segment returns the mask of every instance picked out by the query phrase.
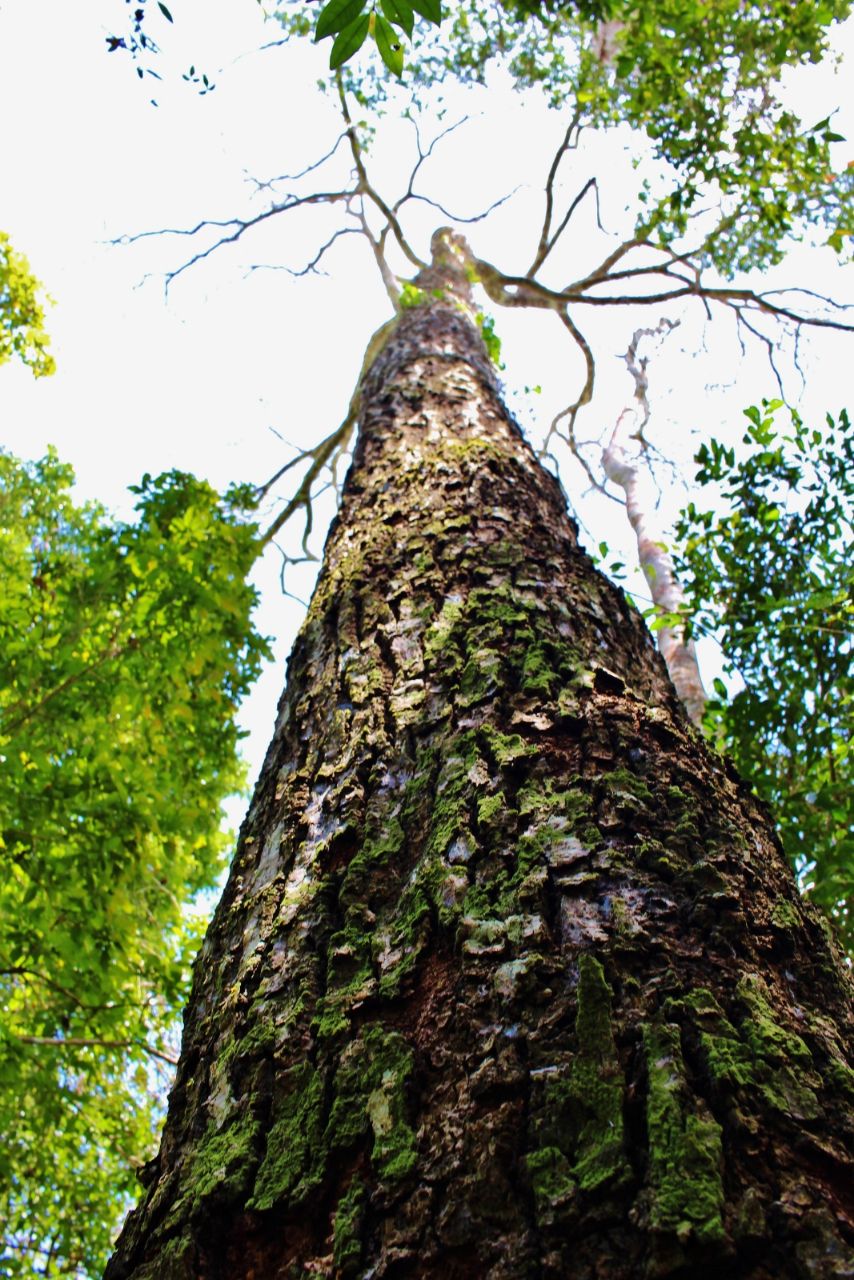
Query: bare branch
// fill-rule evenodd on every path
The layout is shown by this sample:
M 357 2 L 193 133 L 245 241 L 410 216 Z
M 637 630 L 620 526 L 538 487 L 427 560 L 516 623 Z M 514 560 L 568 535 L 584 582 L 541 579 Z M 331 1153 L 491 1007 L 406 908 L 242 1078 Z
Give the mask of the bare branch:
M 653 524 L 643 499 L 638 464 L 628 458 L 618 439 L 624 419 L 634 411 L 626 409 L 619 416 L 608 445 L 602 453 L 602 465 L 607 477 L 624 490 L 626 514 L 636 536 L 639 563 L 649 585 L 659 618 L 666 624 L 658 628 L 658 644 L 679 697 L 693 723 L 699 724 L 702 720 L 707 698 L 700 674 L 694 642 L 685 636 L 684 624 L 678 625 L 677 620 L 684 618 L 685 600 L 670 553 Z M 641 379 L 642 403 L 646 395 L 645 377 Z M 635 352 L 642 333 L 638 332 L 633 340 Z
M 361 231 L 368 240 L 388 296 L 393 308 L 397 312 L 400 306 L 400 291 L 397 279 L 390 269 L 384 252 L 385 240 L 385 232 L 378 239 L 373 235 L 368 224 L 362 204 L 359 210 L 358 215 Z
M 594 176 L 586 182 L 571 202 L 565 215 L 557 229 L 550 238 L 540 260 L 540 265 L 551 252 L 568 225 L 573 215 L 583 199 L 590 190 L 594 191 L 596 198 L 597 220 L 600 230 L 602 229 L 599 213 L 598 190 L 597 180 Z M 533 271 L 529 274 L 533 275 Z
M 351 199 L 355 191 L 316 192 L 305 196 L 293 195 L 248 219 L 234 218 L 223 220 L 203 220 L 194 227 L 185 229 L 167 228 L 124 236 L 110 242 L 114 244 L 130 244 L 151 236 L 171 234 L 192 237 L 207 228 L 233 228 L 230 234 L 220 236 L 206 248 L 193 255 L 180 266 L 164 276 L 166 293 L 175 279 L 225 245 L 237 242 L 250 230 L 271 218 L 301 207 L 322 204 L 331 204 Z
M 358 177 L 358 190 L 366 195 L 383 215 L 392 231 L 399 246 L 411 263 L 419 269 L 425 269 L 427 265 L 412 249 L 405 237 L 396 214 L 373 187 L 368 178 L 363 159 L 361 149 L 346 99 L 346 95 L 340 73 L 335 73 L 342 113 L 347 126 L 346 130 Z
M 582 389 L 574 402 L 556 415 L 552 420 L 543 445 L 542 453 L 548 452 L 550 441 L 556 436 L 564 440 L 584 470 L 592 486 L 603 493 L 607 492 L 580 451 L 575 433 L 576 420 L 581 409 L 592 401 L 595 382 L 595 362 L 592 351 L 585 337 L 573 322 L 566 309 L 559 312 L 562 322 L 568 330 L 573 340 L 581 352 L 585 362 L 585 379 Z M 563 431 L 559 430 L 559 424 L 566 419 L 566 426 Z
M 561 143 L 552 161 L 545 185 L 545 212 L 538 247 L 532 264 L 527 274 L 532 277 L 536 274 L 551 249 L 550 238 L 554 204 L 554 185 L 557 173 L 564 155 L 577 145 L 581 108 L 576 105 L 575 111 Z
M 406 191 L 395 203 L 392 207 L 396 215 L 407 200 L 413 197 L 415 180 L 423 163 L 431 156 L 436 145 L 468 121 L 470 117 L 467 114 L 441 131 L 433 138 L 425 151 L 422 146 L 419 127 L 417 122 L 412 116 L 408 116 L 413 126 L 416 140 L 417 160 L 411 171 Z
M 636 329 L 623 359 L 635 385 L 634 398 L 639 404 L 642 415 L 640 423 L 633 435 L 646 450 L 647 444 L 643 433 L 649 422 L 651 413 L 648 396 L 649 382 L 647 373 L 648 357 L 638 357 L 638 348 L 643 338 L 664 336 L 680 325 L 680 321 L 675 322 L 663 317 L 657 326 Z M 611 440 L 613 445 L 616 437 L 617 427 Z
M 775 345 L 768 336 L 764 334 L 751 323 L 741 309 L 735 309 L 737 327 L 744 328 L 765 346 L 768 356 L 769 364 L 774 375 L 781 398 L 786 399 L 782 377 L 775 361 Z
M 317 170 L 335 155 L 342 141 L 348 136 L 345 129 L 339 135 L 334 145 L 325 155 L 302 170 L 294 174 L 280 175 L 262 182 L 247 173 L 247 179 L 255 184 L 257 191 L 270 190 L 274 184 L 285 181 L 296 181 Z
M 360 228 L 351 227 L 347 228 L 339 228 L 320 248 L 310 262 L 300 269 L 291 268 L 281 264 L 252 264 L 247 268 L 246 275 L 252 274 L 256 271 L 282 271 L 295 278 L 303 277 L 309 274 L 327 274 L 318 270 L 319 265 L 325 255 L 335 242 L 343 236 L 362 233 Z
M 441 203 L 423 195 L 417 194 L 410 195 L 408 199 L 425 203 L 440 212 L 443 216 L 456 223 L 473 224 L 481 221 L 497 208 L 507 202 L 520 190 L 518 185 L 509 192 L 493 201 L 488 207 L 478 214 L 467 216 L 458 215 L 446 209 Z
M 579 292 L 609 275 L 613 266 L 635 248 L 643 246 L 653 248 L 645 239 L 635 236 L 623 242 L 618 246 L 586 277 L 567 286 L 565 292 Z
M 260 491 L 266 493 L 273 484 L 295 465 L 304 462 L 309 462 L 307 470 L 294 493 L 261 536 L 259 541 L 262 547 L 270 542 L 297 511 L 303 510 L 305 514 L 305 523 L 302 543 L 304 552 L 313 522 L 312 509 L 313 487 L 316 480 L 336 452 L 346 446 L 355 423 L 356 415 L 351 406 L 351 410 L 340 425 L 317 445 L 303 452 L 283 467 Z

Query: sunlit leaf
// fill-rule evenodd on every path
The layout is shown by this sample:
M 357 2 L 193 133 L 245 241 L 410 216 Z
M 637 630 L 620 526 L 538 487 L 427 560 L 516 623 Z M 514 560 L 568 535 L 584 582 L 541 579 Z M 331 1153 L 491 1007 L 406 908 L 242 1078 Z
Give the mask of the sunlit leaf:
M 390 71 L 398 77 L 402 74 L 404 62 L 404 54 L 402 42 L 402 38 L 381 14 L 376 14 L 373 34 L 379 51 L 383 61 Z

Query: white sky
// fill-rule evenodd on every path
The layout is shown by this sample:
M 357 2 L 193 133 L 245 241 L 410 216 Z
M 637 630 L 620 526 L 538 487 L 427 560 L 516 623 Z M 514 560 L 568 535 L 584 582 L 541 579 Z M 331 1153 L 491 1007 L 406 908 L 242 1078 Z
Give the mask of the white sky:
M 165 301 L 161 273 L 189 256 L 188 242 L 175 236 L 114 248 L 109 238 L 247 211 L 247 173 L 263 178 L 305 167 L 329 148 L 341 127 L 332 105 L 316 88 L 329 45 L 253 51 L 278 34 L 252 0 L 173 0 L 174 27 L 160 21 L 150 0 L 149 33 L 163 41 L 162 82 L 138 80 L 124 54 L 107 55 L 104 40 L 126 20 L 122 0 L 86 0 L 86 4 L 3 0 L 0 6 L 0 118 L 5 122 L 0 180 L 0 224 L 57 301 L 48 318 L 59 372 L 38 382 L 18 364 L 0 369 L 0 444 L 23 457 L 39 457 L 51 442 L 76 469 L 80 493 L 128 514 L 127 484 L 173 466 L 194 471 L 223 487 L 232 479 L 262 482 L 290 456 L 274 432 L 302 446 L 322 437 L 343 418 L 369 334 L 389 315 L 388 303 L 364 241 L 347 236 L 328 258 L 329 276 L 293 281 L 281 271 L 245 273 L 248 263 L 303 264 L 334 224 L 310 212 L 273 219 L 238 251 L 226 248 L 179 278 Z M 462 213 L 475 213 L 521 182 L 521 194 L 470 233 L 475 251 L 509 271 L 524 267 L 536 241 L 543 175 L 562 130 L 560 118 L 495 83 L 490 90 L 451 95 L 445 124 L 466 112 L 481 115 L 447 141 L 430 162 L 421 190 Z M 703 434 L 741 436 L 741 409 L 776 390 L 760 356 L 744 361 L 725 321 L 700 353 L 699 313 L 670 338 L 651 371 L 657 443 L 684 465 Z M 495 314 L 514 409 L 534 434 L 578 391 L 581 363 L 554 316 L 515 311 Z M 257 575 L 264 595 L 259 626 L 276 637 L 276 659 L 243 712 L 254 771 L 266 746 L 288 651 L 303 610 L 278 590 L 278 558 L 273 551 Z M 585 324 L 600 349 L 600 400 L 578 427 L 583 438 L 611 425 L 633 390 L 619 357 L 636 327 L 653 316 L 599 313 Z M 822 415 L 847 403 L 852 339 L 823 334 L 807 342 L 805 414 Z M 605 226 L 619 224 L 631 171 L 621 137 L 581 152 L 565 186 L 568 198 L 595 172 L 602 185 Z M 809 124 L 841 106 L 833 127 L 854 138 L 854 107 L 839 75 L 809 68 L 791 89 Z M 390 114 L 381 127 L 374 161 L 378 184 L 392 200 L 399 194 L 411 163 L 412 127 Z M 579 471 L 567 468 L 562 478 L 593 539 L 631 548 L 620 510 L 612 503 L 584 499 Z M 775 283 L 806 283 L 845 300 L 850 281 L 827 250 L 801 255 L 778 272 Z M 593 263 L 592 207 L 585 208 L 567 242 L 566 262 Z M 425 254 L 430 231 L 446 219 L 424 206 L 412 225 L 417 249 Z M 192 63 L 216 82 L 215 92 L 199 98 L 179 77 Z M 308 572 L 293 573 L 289 587 L 305 598 L 312 588 Z M 668 496 L 671 516 L 682 497 L 675 489 Z M 539 384 L 543 393 L 522 398 L 522 388 Z

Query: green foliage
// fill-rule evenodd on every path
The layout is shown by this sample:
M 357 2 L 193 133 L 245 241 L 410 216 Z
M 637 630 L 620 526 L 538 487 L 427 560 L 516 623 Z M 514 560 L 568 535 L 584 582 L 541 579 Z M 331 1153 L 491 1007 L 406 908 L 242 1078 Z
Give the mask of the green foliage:
M 0 366 L 16 355 L 30 368 L 36 377 L 51 375 L 55 370 L 55 361 L 48 349 L 49 339 L 44 326 L 44 302 L 41 283 L 32 275 L 27 258 L 14 250 L 7 233 L 0 231 Z
M 766 267 L 782 260 L 789 240 L 816 236 L 841 254 L 847 250 L 854 228 L 854 169 L 834 169 L 830 147 L 841 138 L 828 119 L 804 122 L 778 102 L 777 87 L 787 68 L 819 61 L 829 48 L 829 28 L 850 13 L 852 0 L 711 0 L 568 0 L 561 4 L 523 0 L 459 0 L 439 30 L 440 13 L 426 2 L 413 8 L 438 25 L 423 32 L 411 59 L 408 78 L 414 96 L 450 76 L 459 81 L 483 83 L 491 62 L 504 64 L 519 87 L 541 86 L 554 107 L 568 107 L 585 128 L 610 128 L 625 123 L 647 140 L 659 165 L 644 164 L 639 184 L 636 235 L 655 244 L 667 244 L 689 233 L 703 248 L 694 258 L 713 265 L 727 277 L 745 268 Z M 387 75 L 376 59 L 347 65 L 344 84 L 364 107 L 377 106 L 387 97 Z M 277 16 L 292 34 L 305 34 L 304 3 L 282 4 Z M 411 10 L 394 18 L 390 2 L 382 11 L 406 33 Z M 330 0 L 318 18 L 318 28 L 330 11 L 342 7 L 346 0 Z M 408 0 L 392 0 L 395 11 Z
M 854 835 L 851 810 L 852 708 L 854 704 L 851 621 L 854 614 L 854 569 L 850 558 L 854 537 L 854 440 L 846 412 L 828 420 L 825 431 L 808 428 L 793 414 L 789 431 L 782 433 L 774 423 L 780 400 L 747 409 L 746 456 L 713 440 L 698 451 L 697 483 L 718 488 L 723 502 L 701 511 L 692 502 L 681 514 L 676 532 L 682 547 L 677 563 L 694 626 L 713 631 L 719 639 L 730 670 L 739 672 L 746 687 L 728 702 L 723 682 L 714 682 L 718 698 L 709 704 L 709 724 L 777 818 L 783 844 L 811 898 L 831 915 L 849 952 L 854 953 L 854 922 L 849 905 L 854 894 Z
M 368 0 L 329 0 L 318 15 L 314 30 L 314 40 L 319 41 L 330 36 L 335 36 L 330 56 L 330 68 L 334 70 L 348 62 L 362 46 L 368 34 L 372 35 L 381 58 L 386 68 L 399 78 L 403 74 L 404 50 L 401 36 L 395 30 L 396 26 L 406 38 L 412 39 L 416 13 L 432 24 L 438 25 L 442 17 L 440 0 L 380 0 L 380 9 Z M 289 28 L 296 34 L 304 34 L 304 24 L 297 19 L 296 25 L 289 21 Z
M 248 491 L 235 488 L 223 499 L 205 482 L 175 471 L 139 484 L 136 523 L 114 523 L 98 505 L 76 505 L 71 496 L 73 472 L 52 453 L 29 465 L 0 452 L 0 990 L 0 1131 L 0 1217 L 4 1224 L 0 1267 L 7 1276 L 33 1275 L 38 1268 L 81 1276 L 99 1275 L 112 1233 L 133 1189 L 132 1167 L 149 1154 L 159 1109 L 157 1072 L 172 1055 L 175 1022 L 186 995 L 188 968 L 202 926 L 186 917 L 185 906 L 195 892 L 213 886 L 223 865 L 221 801 L 243 784 L 234 708 L 255 677 L 268 649 L 250 621 L 256 593 L 244 580 L 258 550 Z
M 490 315 L 481 312 L 477 314 L 476 321 L 491 361 L 499 368 L 505 368 L 501 362 L 501 340 L 496 331 L 494 318 Z
M 421 305 L 427 301 L 428 296 L 425 291 L 419 288 L 410 281 L 404 281 L 399 297 L 399 304 L 402 309 L 409 309 Z

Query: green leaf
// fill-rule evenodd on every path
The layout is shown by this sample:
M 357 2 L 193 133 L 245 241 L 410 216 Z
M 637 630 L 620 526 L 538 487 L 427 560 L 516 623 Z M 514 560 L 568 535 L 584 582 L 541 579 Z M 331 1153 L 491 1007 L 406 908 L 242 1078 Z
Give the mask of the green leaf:
M 442 16 L 441 0 L 412 0 L 412 8 L 418 13 L 432 23 L 436 25 L 440 24 L 442 20 Z
M 375 13 L 374 38 L 383 61 L 387 67 L 395 76 L 400 77 L 403 71 L 404 57 L 402 39 L 382 15 Z
M 355 22 L 359 17 L 365 6 L 366 0 L 332 0 L 322 9 L 318 17 L 314 37 L 315 42 L 341 31 Z
M 166 19 L 171 23 L 173 22 L 173 18 L 169 10 L 162 0 L 158 0 L 158 6 L 161 12 Z
M 414 11 L 408 0 L 381 0 L 381 5 L 387 19 L 403 29 L 411 39 L 414 26 Z
M 364 42 L 368 33 L 370 20 L 369 15 L 364 13 L 340 32 L 334 41 L 330 56 L 329 67 L 333 70 L 342 65 L 357 52 Z

